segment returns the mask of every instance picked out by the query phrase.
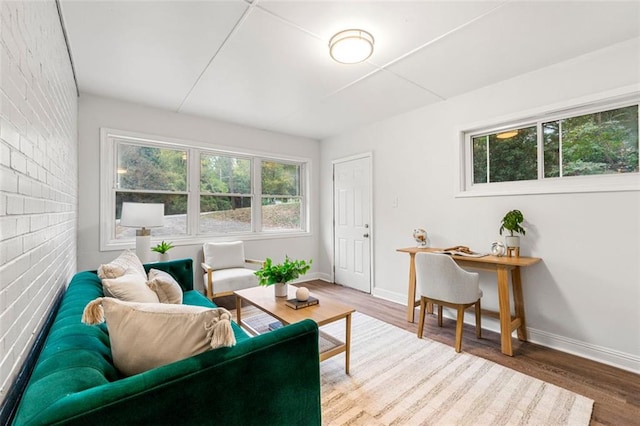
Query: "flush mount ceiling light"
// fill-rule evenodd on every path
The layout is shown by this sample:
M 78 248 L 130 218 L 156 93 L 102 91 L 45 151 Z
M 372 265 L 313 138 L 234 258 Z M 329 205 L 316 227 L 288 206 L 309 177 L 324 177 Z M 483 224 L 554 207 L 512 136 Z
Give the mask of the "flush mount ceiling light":
M 345 64 L 353 64 L 362 62 L 369 58 L 373 51 L 374 39 L 372 35 L 366 31 L 358 29 L 351 29 L 338 32 L 332 37 L 329 43 L 330 53 L 331 57 L 337 62 Z
M 518 130 L 509 130 L 511 131 L 507 131 L 500 133 L 499 133 L 495 136 L 499 139 L 506 139 L 511 138 L 517 135 L 518 134 Z

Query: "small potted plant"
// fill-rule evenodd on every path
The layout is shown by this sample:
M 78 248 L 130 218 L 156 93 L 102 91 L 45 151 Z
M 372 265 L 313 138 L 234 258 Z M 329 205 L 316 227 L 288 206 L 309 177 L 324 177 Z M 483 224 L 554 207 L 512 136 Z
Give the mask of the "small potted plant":
M 519 248 L 520 246 L 519 236 L 513 234 L 518 233 L 524 236 L 526 233 L 525 229 L 520 225 L 524 220 L 523 214 L 518 210 L 512 210 L 507 212 L 502 220 L 501 226 L 499 230 L 501 236 L 504 230 L 509 231 L 509 235 L 505 237 L 505 245 L 509 248 Z
M 151 252 L 152 251 L 159 253 L 158 260 L 162 262 L 163 261 L 168 261 L 169 257 L 168 252 L 173 246 L 171 242 L 166 242 L 163 240 L 162 242 L 151 248 Z
M 312 260 L 307 261 L 303 260 L 292 260 L 286 255 L 285 260 L 282 264 L 274 264 L 270 258 L 266 259 L 262 268 L 256 271 L 255 274 L 259 279 L 259 285 L 266 286 L 275 285 L 275 297 L 286 297 L 288 293 L 287 283 L 298 278 L 301 275 L 303 275 L 311 268 Z

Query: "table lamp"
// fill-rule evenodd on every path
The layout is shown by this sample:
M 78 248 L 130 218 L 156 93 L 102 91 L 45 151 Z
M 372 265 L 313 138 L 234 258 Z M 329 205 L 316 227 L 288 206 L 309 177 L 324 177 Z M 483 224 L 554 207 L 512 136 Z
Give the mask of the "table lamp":
M 141 228 L 136 230 L 136 253 L 138 257 L 143 264 L 149 262 L 150 248 L 150 238 L 151 232 L 149 228 L 164 226 L 164 204 L 160 203 L 143 203 L 123 202 L 121 215 L 120 226 L 127 227 Z

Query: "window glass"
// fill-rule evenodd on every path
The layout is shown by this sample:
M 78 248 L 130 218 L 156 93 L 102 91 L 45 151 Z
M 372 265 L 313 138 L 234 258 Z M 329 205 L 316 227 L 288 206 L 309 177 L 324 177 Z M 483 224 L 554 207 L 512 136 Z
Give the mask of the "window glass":
M 183 150 L 179 150 L 119 143 L 117 151 L 117 180 L 116 184 L 119 189 L 140 190 L 185 191 L 187 184 L 187 153 Z
M 261 221 L 263 231 L 278 231 L 297 230 L 301 229 L 302 205 L 300 196 L 301 192 L 300 176 L 301 170 L 300 165 L 282 163 L 271 161 L 261 161 L 262 198 Z
M 549 122 L 543 124 L 545 137 L 545 177 L 608 174 L 638 172 L 638 105 L 615 109 Z M 547 144 L 547 140 L 552 140 L 555 142 Z
M 529 125 L 492 132 L 486 130 L 481 133 L 468 135 L 469 151 L 472 156 L 470 175 L 471 184 L 482 184 L 498 182 L 513 182 L 518 181 L 593 175 L 639 173 L 639 148 L 638 103 L 628 106 L 607 109 L 603 106 L 602 111 L 585 114 L 586 108 L 577 109 L 574 115 L 563 113 L 563 118 L 549 119 L 553 114 L 548 114 Z M 538 152 L 541 156 L 542 164 L 538 164 Z
M 116 169 L 115 217 L 116 221 L 115 232 L 115 240 L 135 237 L 136 228 L 126 228 L 119 225 L 120 216 L 123 202 L 152 203 L 163 203 L 165 207 L 164 228 L 153 228 L 153 236 L 183 235 L 187 233 L 187 194 L 185 193 L 187 185 L 187 154 L 186 150 L 164 148 L 117 142 L 116 147 L 117 164 Z
M 207 154 L 201 154 L 200 181 L 200 188 L 201 192 L 200 201 L 199 233 L 218 233 L 251 232 L 252 216 L 251 191 L 251 160 L 226 156 Z
M 472 138 L 473 168 L 474 183 L 502 182 L 537 179 L 537 137 L 536 126 L 522 127 Z

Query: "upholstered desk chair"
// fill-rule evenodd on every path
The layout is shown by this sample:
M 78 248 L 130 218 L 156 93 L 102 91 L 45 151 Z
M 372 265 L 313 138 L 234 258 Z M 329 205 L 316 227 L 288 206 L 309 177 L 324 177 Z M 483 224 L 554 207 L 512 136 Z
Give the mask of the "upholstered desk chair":
M 415 258 L 417 290 L 420 296 L 420 311 L 418 329 L 418 337 L 422 338 L 427 303 L 431 302 L 438 305 L 438 325 L 442 328 L 442 310 L 444 306 L 457 310 L 457 316 L 455 346 L 455 351 L 460 352 L 461 348 L 464 318 L 464 310 L 475 305 L 476 327 L 476 337 L 481 338 L 481 302 L 482 292 L 479 288 L 479 274 L 468 272 L 461 268 L 456 263 L 449 255 L 429 253 L 417 253 Z
M 258 285 L 258 277 L 254 275 L 255 269 L 247 268 L 247 264 L 256 264 L 262 266 L 263 262 L 258 260 L 246 259 L 244 252 L 244 245 L 242 241 L 235 242 L 213 243 L 205 243 L 203 247 L 204 261 L 201 265 L 205 272 L 204 279 L 206 296 L 210 299 L 233 294 L 233 291 L 253 287 Z

